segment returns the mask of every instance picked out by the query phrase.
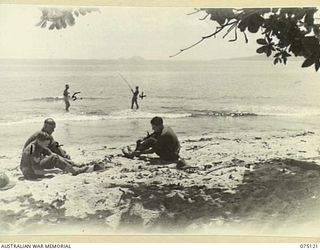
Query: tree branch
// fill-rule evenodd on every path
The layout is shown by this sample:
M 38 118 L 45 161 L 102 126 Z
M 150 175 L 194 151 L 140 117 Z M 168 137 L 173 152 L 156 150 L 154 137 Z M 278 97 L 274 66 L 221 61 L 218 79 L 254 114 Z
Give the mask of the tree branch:
M 208 39 L 203 37 L 199 40 L 199 41 L 195 43 L 190 46 L 183 49 L 179 49 L 181 50 L 177 53 L 173 55 L 169 56 L 169 58 L 175 57 L 176 56 L 180 54 L 184 51 L 190 49 L 195 46 L 199 44 L 205 40 L 206 39 Z
M 176 56 L 187 50 L 188 50 L 194 47 L 202 42 L 207 39 L 212 37 L 213 36 L 214 36 L 220 32 L 226 27 L 230 25 L 232 25 L 236 23 L 237 23 L 237 21 L 233 21 L 233 22 L 228 23 L 220 27 L 217 27 L 216 31 L 209 35 L 202 37 L 200 40 L 193 44 L 185 48 L 181 49 L 180 50 L 179 52 L 173 55 L 169 56 L 169 58 L 175 57 Z
M 229 40 L 229 42 L 233 42 L 237 40 L 237 26 L 235 29 L 235 35 L 234 39 Z
M 195 8 L 196 11 L 189 13 L 186 14 L 188 15 L 192 15 L 197 13 L 203 10 Z
M 202 21 L 205 20 L 209 15 L 209 14 L 205 14 L 207 15 L 202 18 L 200 18 L 198 19 Z
M 227 32 L 223 37 L 223 39 L 228 35 L 237 24 L 233 24 L 227 31 Z
M 246 31 L 241 32 L 243 33 L 245 40 L 246 43 L 248 43 L 248 38 L 245 32 Z

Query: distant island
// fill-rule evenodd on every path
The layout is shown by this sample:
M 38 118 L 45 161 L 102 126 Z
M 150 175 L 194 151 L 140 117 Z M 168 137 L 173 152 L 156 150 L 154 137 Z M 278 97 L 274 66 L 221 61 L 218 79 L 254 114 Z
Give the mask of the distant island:
M 222 59 L 223 60 L 233 60 L 238 61 L 236 60 L 243 61 L 261 61 L 272 60 L 273 58 L 272 56 L 268 57 L 267 58 L 265 54 L 259 54 L 255 55 L 246 57 L 230 58 Z M 302 59 L 297 57 L 290 57 L 290 60 L 299 61 L 303 60 Z
M 193 63 L 197 62 L 203 64 L 215 62 L 220 61 L 269 61 L 273 60 L 273 57 L 267 57 L 264 55 L 257 54 L 259 55 L 255 55 L 246 57 L 224 58 L 220 58 L 208 60 L 176 60 L 168 59 L 162 60 L 150 59 L 146 59 L 140 56 L 133 56 L 128 58 L 108 59 L 73 59 L 65 58 L 67 59 L 60 58 L 62 59 L 52 59 L 46 58 L 40 59 L 10 58 L 6 59 L 0 58 L 0 64 L 31 64 L 36 65 L 40 64 L 45 65 L 84 65 L 91 64 L 95 65 L 104 64 L 129 64 L 136 63 L 134 64 L 157 63 L 165 63 L 163 62 L 172 63 Z M 294 61 L 301 61 L 301 58 L 292 57 L 291 60 Z

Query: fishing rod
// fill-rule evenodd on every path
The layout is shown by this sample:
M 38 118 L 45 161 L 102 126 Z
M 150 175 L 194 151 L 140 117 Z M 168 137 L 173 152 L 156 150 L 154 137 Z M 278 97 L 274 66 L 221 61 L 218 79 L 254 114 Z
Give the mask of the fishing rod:
M 133 91 L 133 90 L 130 84 L 120 73 L 119 71 L 118 73 L 120 76 L 126 83 L 127 84 L 131 91 Z

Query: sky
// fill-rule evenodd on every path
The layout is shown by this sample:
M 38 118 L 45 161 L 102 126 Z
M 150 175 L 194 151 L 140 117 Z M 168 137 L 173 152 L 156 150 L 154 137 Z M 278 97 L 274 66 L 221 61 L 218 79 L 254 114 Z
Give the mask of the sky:
M 76 25 L 60 30 L 54 30 L 42 29 L 34 24 L 39 22 L 42 14 L 40 8 L 47 6 L 25 5 L 10 5 L 0 4 L 0 58 L 50 59 L 110 59 L 127 58 L 138 56 L 152 60 L 166 60 L 182 48 L 187 47 L 197 41 L 203 36 L 210 34 L 215 30 L 216 24 L 209 20 L 204 21 L 198 20 L 206 14 L 201 12 L 193 15 L 186 15 L 193 12 L 194 8 L 168 7 L 99 7 L 100 12 L 93 12 L 87 15 L 76 18 Z M 230 32 L 230 37 L 222 40 L 222 35 L 208 40 L 170 60 L 211 60 L 223 58 L 246 57 L 256 55 L 256 37 L 249 37 L 249 44 L 245 43 L 243 35 L 238 33 L 238 42 L 227 42 L 234 37 Z

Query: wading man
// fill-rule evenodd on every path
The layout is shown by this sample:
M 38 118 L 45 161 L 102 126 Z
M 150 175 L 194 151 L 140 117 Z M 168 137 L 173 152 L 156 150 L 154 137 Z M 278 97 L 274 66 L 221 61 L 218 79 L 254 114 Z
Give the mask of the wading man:
M 70 104 L 69 98 L 70 100 L 69 91 L 69 86 L 67 83 L 65 86 L 65 89 L 63 93 L 64 103 L 65 101 L 65 109 L 68 113 L 69 110 Z
M 139 88 L 140 87 L 136 86 L 136 90 L 134 92 L 132 88 L 131 90 L 133 94 L 132 100 L 131 109 L 133 109 L 135 103 L 136 107 L 136 109 L 139 109 L 138 100 L 139 92 Z

